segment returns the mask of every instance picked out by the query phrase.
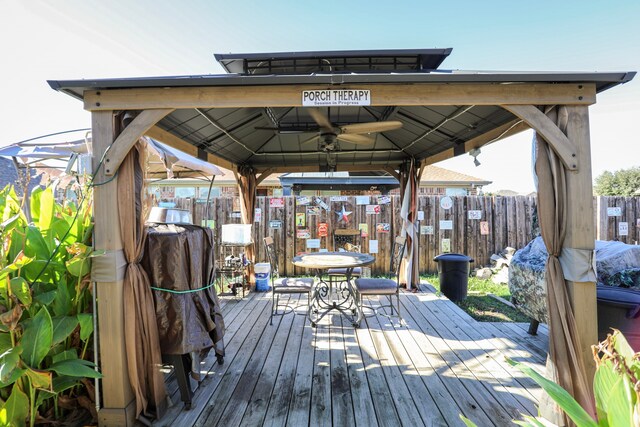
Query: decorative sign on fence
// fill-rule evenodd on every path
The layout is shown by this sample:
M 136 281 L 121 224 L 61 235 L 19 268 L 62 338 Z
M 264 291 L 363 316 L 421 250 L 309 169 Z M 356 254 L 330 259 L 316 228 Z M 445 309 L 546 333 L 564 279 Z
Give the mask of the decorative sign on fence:
M 348 197 L 346 196 L 331 196 L 330 199 L 331 202 L 346 202 L 348 199 Z
M 628 222 L 619 222 L 618 227 L 618 232 L 619 236 L 628 236 Z
M 316 249 L 320 248 L 320 239 L 307 239 L 306 241 L 306 245 L 307 249 Z
M 481 222 L 480 223 L 480 234 L 483 235 L 489 235 L 489 225 L 487 221 L 483 221 Z
M 298 229 L 296 232 L 296 237 L 299 239 L 307 239 L 311 238 L 311 234 L 309 229 Z
M 305 196 L 299 196 L 301 197 L 297 197 L 296 200 L 297 205 L 307 205 L 311 202 L 310 201 L 309 197 Z
M 379 214 L 380 212 L 380 205 L 367 205 L 366 208 L 366 214 L 368 215 L 372 215 Z
M 271 198 L 269 201 L 269 206 L 272 208 L 282 208 L 284 205 L 284 199 L 282 198 Z
M 363 238 L 367 238 L 368 236 L 368 224 L 366 223 L 360 223 L 358 226 L 358 228 L 360 232 L 360 236 Z
M 319 206 L 325 210 L 328 211 L 330 210 L 329 206 L 323 200 L 318 197 L 317 196 L 314 200 L 315 204 Z
M 328 224 L 326 223 L 319 223 L 317 227 L 317 231 L 318 237 L 327 237 L 328 235 Z
M 442 230 L 452 230 L 453 228 L 453 221 L 451 220 L 440 220 L 439 223 L 439 228 Z
M 420 234 L 423 235 L 433 235 L 434 233 L 433 226 L 431 225 L 427 225 L 425 226 L 421 226 L 420 229 Z
M 295 214 L 296 227 L 304 227 L 306 224 L 306 219 L 305 214 L 304 212 L 300 212 Z
M 482 210 L 469 210 L 468 213 L 468 219 L 473 220 L 478 220 L 482 218 Z
M 255 208 L 254 213 L 254 222 L 258 223 L 262 222 L 262 209 L 260 208 Z
M 391 202 L 391 198 L 388 196 L 378 196 L 377 198 L 377 202 L 379 205 L 383 205 L 390 204 Z
M 282 221 L 280 220 L 273 220 L 269 221 L 269 227 L 273 229 L 281 229 L 282 227 Z
M 640 218 L 637 218 L 636 221 L 636 227 L 639 228 L 640 228 Z
M 607 210 L 607 216 L 610 217 L 621 217 L 622 215 L 621 207 L 608 207 Z
M 241 217 L 241 212 L 233 212 L 230 214 L 230 218 L 241 218 L 242 216 Z
M 389 233 L 390 231 L 390 224 L 388 223 L 378 223 L 376 227 L 376 232 L 379 233 Z
M 441 208 L 446 210 L 450 209 L 453 205 L 453 201 L 450 196 L 445 196 L 440 199 L 440 206 Z
M 370 240 L 369 243 L 369 253 L 373 254 L 377 254 L 378 252 L 378 240 Z
M 370 202 L 370 197 L 368 196 L 356 196 L 356 205 L 368 205 Z
M 306 210 L 307 215 L 320 215 L 321 211 L 321 207 L 317 206 L 308 206 L 307 205 Z
M 207 227 L 213 229 L 215 228 L 215 220 L 207 220 L 203 219 L 201 222 L 201 226 L 203 227 Z
M 443 253 L 447 253 L 451 252 L 451 243 L 450 239 L 442 239 L 441 242 L 441 252 Z
M 423 221 L 424 219 L 424 211 L 417 211 L 417 220 L 419 221 Z

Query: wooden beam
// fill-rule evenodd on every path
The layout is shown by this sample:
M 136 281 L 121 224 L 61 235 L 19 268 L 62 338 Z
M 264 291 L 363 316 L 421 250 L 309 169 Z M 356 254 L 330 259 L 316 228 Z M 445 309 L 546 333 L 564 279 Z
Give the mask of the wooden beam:
M 123 280 L 118 280 L 111 282 L 96 282 L 98 309 L 97 315 L 98 327 L 96 335 L 100 341 L 100 368 L 103 375 L 102 385 L 103 408 L 99 412 L 100 425 L 133 425 L 135 410 L 131 411 L 131 403 L 135 400 L 129 381 L 124 335 L 124 323 Z M 95 178 L 96 183 L 106 183 L 94 187 L 93 193 L 94 205 L 94 246 L 96 250 L 117 251 L 122 249 L 117 198 L 117 178 L 109 181 L 103 166 L 98 167 L 103 154 L 115 139 L 115 133 L 113 111 L 92 112 L 92 168 L 97 171 Z M 112 271 L 114 278 L 117 271 Z
M 138 140 L 142 136 L 161 119 L 173 111 L 175 109 L 157 109 L 142 111 L 122 132 L 117 138 L 109 149 L 105 158 L 105 174 L 111 176 L 117 171 L 121 163 Z
M 399 183 L 400 181 L 400 175 L 394 168 L 387 166 L 386 166 L 382 169 L 398 180 Z
M 314 172 L 321 172 L 326 171 L 326 167 L 319 165 L 310 165 L 306 166 L 290 166 L 268 167 L 255 167 L 256 173 L 262 173 L 268 170 L 271 174 L 276 173 Z M 344 165 L 338 164 L 333 171 L 381 171 L 385 170 L 385 167 L 394 168 L 398 168 L 401 162 L 399 161 L 397 165 L 393 165 L 389 166 L 380 164 L 356 165 Z
M 272 169 L 271 168 L 264 170 L 256 179 L 256 185 L 258 185 L 262 182 L 268 177 L 272 174 Z
M 502 105 L 503 108 L 509 111 L 526 122 L 539 134 L 548 142 L 559 157 L 567 169 L 576 171 L 578 167 L 577 150 L 576 144 L 571 141 L 545 114 L 533 105 Z
M 339 85 L 339 89 L 371 90 L 371 106 L 480 105 L 499 105 L 503 104 L 516 105 L 589 105 L 596 102 L 595 83 L 556 84 L 534 83 L 505 84 L 485 83 L 468 84 L 413 83 L 402 84 Z M 333 85 L 279 85 L 257 86 L 176 87 L 116 89 L 105 89 L 84 92 L 84 108 L 91 111 L 104 110 L 144 110 L 152 108 L 252 108 L 275 107 L 302 107 L 302 90 L 323 90 L 337 88 Z
M 466 153 L 475 148 L 479 148 L 486 145 L 496 142 L 523 131 L 529 129 L 529 125 L 520 119 L 515 119 L 501 126 L 469 140 L 464 143 L 464 145 L 457 150 L 451 148 L 426 158 L 422 160 L 423 166 L 434 164 L 441 161 L 449 159 L 461 154 Z
M 567 107 L 568 113 L 567 136 L 577 147 L 576 156 L 581 165 L 580 169 L 567 173 L 567 223 L 564 247 L 590 250 L 594 250 L 595 244 L 595 233 L 590 145 L 589 124 L 589 116 L 587 107 Z M 595 364 L 590 346 L 598 343 L 597 333 L 598 329 L 596 287 L 595 282 L 577 282 L 567 281 L 570 299 L 582 344 L 582 355 L 587 371 L 587 379 L 591 383 L 595 373 Z
M 173 147 L 179 150 L 196 157 L 198 156 L 198 151 L 197 147 L 170 133 L 162 129 L 157 126 L 153 126 L 144 134 L 150 137 Z M 236 170 L 236 165 L 227 160 L 213 154 L 207 152 L 207 161 L 218 166 L 231 170 Z

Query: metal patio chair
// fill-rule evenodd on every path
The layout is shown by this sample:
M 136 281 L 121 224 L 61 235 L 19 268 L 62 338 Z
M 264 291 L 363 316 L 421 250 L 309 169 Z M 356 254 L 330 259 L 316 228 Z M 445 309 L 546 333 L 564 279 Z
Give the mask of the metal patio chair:
M 263 239 L 267 255 L 271 270 L 272 302 L 272 306 L 270 320 L 270 325 L 274 315 L 278 315 L 279 297 L 282 294 L 295 294 L 306 293 L 308 298 L 308 311 L 311 307 L 310 300 L 310 294 L 312 286 L 314 282 L 314 278 L 288 278 L 279 276 L 277 251 L 276 251 L 273 238 L 269 236 Z M 285 304 L 283 310 L 282 315 L 287 314 L 287 308 L 295 309 L 287 304 Z

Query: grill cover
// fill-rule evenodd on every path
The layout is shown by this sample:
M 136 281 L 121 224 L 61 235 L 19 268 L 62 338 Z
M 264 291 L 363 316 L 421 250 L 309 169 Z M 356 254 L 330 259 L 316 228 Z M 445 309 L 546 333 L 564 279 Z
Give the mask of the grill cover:
M 211 229 L 185 224 L 149 224 L 144 254 L 141 264 L 148 274 L 153 287 L 174 291 L 184 291 L 204 288 L 215 281 L 215 258 L 213 233 Z M 161 351 L 165 354 L 182 354 L 191 353 L 202 359 L 213 347 L 218 355 L 224 355 L 224 324 L 220 306 L 214 285 L 207 289 L 194 292 L 182 293 L 153 290 Z

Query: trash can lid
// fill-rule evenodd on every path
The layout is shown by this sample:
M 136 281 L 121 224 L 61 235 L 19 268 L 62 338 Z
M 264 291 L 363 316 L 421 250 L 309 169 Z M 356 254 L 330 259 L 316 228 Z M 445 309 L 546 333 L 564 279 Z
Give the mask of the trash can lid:
M 597 285 L 597 301 L 627 308 L 632 308 L 640 305 L 640 291 L 635 289 L 620 288 L 616 287 Z
M 434 261 L 449 261 L 470 262 L 474 262 L 474 260 L 466 255 L 462 254 L 454 253 L 444 253 L 434 257 Z

